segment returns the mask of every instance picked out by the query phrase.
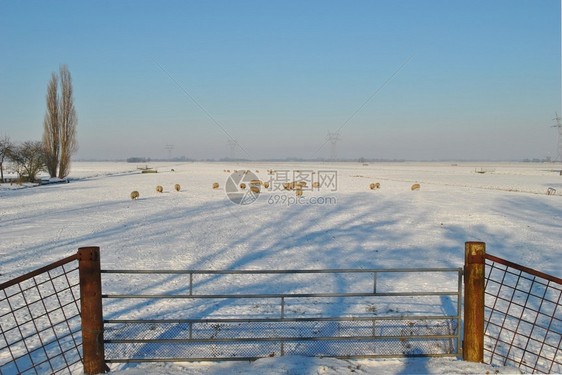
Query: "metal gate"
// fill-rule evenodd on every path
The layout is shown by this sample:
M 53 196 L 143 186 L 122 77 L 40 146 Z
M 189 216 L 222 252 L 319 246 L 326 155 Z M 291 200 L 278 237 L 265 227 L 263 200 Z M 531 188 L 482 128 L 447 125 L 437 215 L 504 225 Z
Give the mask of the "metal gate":
M 82 337 L 80 311 L 80 289 L 77 255 L 73 255 L 4 283 L 0 283 L 0 374 L 70 374 L 78 371 L 82 372 Z
M 487 264 L 485 299 L 484 362 L 496 365 L 515 365 L 526 372 L 537 373 L 562 373 L 562 279 L 520 265 L 486 253 Z
M 129 362 L 235 360 L 252 360 L 260 358 L 287 355 L 317 356 L 343 358 L 376 358 L 406 356 L 459 356 L 460 342 L 462 268 L 429 268 L 424 269 L 252 270 L 197 270 L 179 271 L 103 270 L 104 338 L 106 363 Z M 127 285 L 128 290 L 121 290 L 121 285 Z

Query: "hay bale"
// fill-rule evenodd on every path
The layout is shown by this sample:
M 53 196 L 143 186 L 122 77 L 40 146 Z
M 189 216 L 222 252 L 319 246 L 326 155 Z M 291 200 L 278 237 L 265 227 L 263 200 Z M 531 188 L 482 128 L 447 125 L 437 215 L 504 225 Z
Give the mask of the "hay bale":
M 159 184 L 156 188 L 156 190 L 158 193 L 162 193 L 163 191 L 163 187 L 160 185 Z
M 176 183 L 174 186 L 174 188 L 178 193 L 181 189 L 181 185 Z
M 420 190 L 421 187 L 419 183 L 416 183 L 412 185 L 411 188 L 412 191 Z
M 219 189 L 219 184 L 218 182 L 214 182 L 212 186 L 213 189 Z
M 130 197 L 133 201 L 134 200 L 138 199 L 140 195 L 138 191 L 133 191 L 130 193 Z

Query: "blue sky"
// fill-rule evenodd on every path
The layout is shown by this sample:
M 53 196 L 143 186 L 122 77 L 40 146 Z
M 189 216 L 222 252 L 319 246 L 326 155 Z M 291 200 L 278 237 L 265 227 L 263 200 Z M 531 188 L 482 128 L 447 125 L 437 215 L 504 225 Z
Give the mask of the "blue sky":
M 337 144 L 337 157 L 395 158 L 416 160 L 465 159 L 508 160 L 550 156 L 556 157 L 557 135 L 552 118 L 561 111 L 560 0 L 485 0 L 285 1 L 0 1 L 0 9 L 0 133 L 18 141 L 41 140 L 46 88 L 51 72 L 57 71 L 60 64 L 67 64 L 73 76 L 78 123 L 79 150 L 76 159 L 124 159 L 131 156 L 168 157 L 167 145 L 174 145 L 170 155 L 194 158 L 219 158 L 231 156 L 227 143 L 230 136 L 240 144 L 235 156 L 253 159 L 296 157 L 303 158 L 330 157 L 330 145 L 325 143 L 327 133 L 339 130 L 341 139 Z

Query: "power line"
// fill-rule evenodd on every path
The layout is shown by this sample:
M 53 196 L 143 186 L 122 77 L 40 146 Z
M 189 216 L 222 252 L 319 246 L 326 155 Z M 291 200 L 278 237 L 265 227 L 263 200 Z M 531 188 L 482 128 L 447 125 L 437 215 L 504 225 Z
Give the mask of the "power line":
M 185 88 L 166 70 L 156 61 L 153 60 L 154 62 L 169 78 L 200 110 L 226 135 L 228 139 L 236 144 L 243 151 L 251 158 L 251 156 L 249 152 L 237 142 L 221 123 L 214 118 Z
M 390 83 L 395 76 L 413 59 L 414 55 L 412 54 L 380 85 L 355 111 L 347 118 L 333 134 L 337 134 L 338 138 L 341 130 L 350 123 L 357 113 L 363 109 L 374 97 L 378 95 L 381 90 L 389 83 Z M 328 137 L 323 144 L 315 151 L 315 154 L 318 154 L 321 149 L 329 142 L 332 142 Z

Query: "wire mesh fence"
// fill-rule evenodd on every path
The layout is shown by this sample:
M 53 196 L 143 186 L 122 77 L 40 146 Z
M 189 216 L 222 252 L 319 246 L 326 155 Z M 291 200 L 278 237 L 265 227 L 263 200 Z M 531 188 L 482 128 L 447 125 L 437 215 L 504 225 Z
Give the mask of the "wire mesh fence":
M 377 358 L 403 356 L 459 356 L 460 337 L 462 269 L 328 270 L 246 271 L 159 271 L 103 270 L 104 304 L 119 312 L 104 320 L 105 361 L 109 363 L 163 361 L 244 360 L 286 355 L 318 356 L 346 358 Z M 124 277 L 138 290 L 128 290 L 126 294 L 120 293 L 118 279 Z M 427 275 L 425 284 L 413 283 L 421 272 Z
M 80 290 L 77 259 L 74 255 L 0 285 L 0 374 L 70 374 L 82 370 L 80 303 Z
M 514 365 L 527 372 L 538 373 L 562 373 L 562 307 L 561 302 L 562 280 L 557 278 L 488 254 L 486 254 L 485 319 L 484 354 L 486 363 L 502 365 Z

